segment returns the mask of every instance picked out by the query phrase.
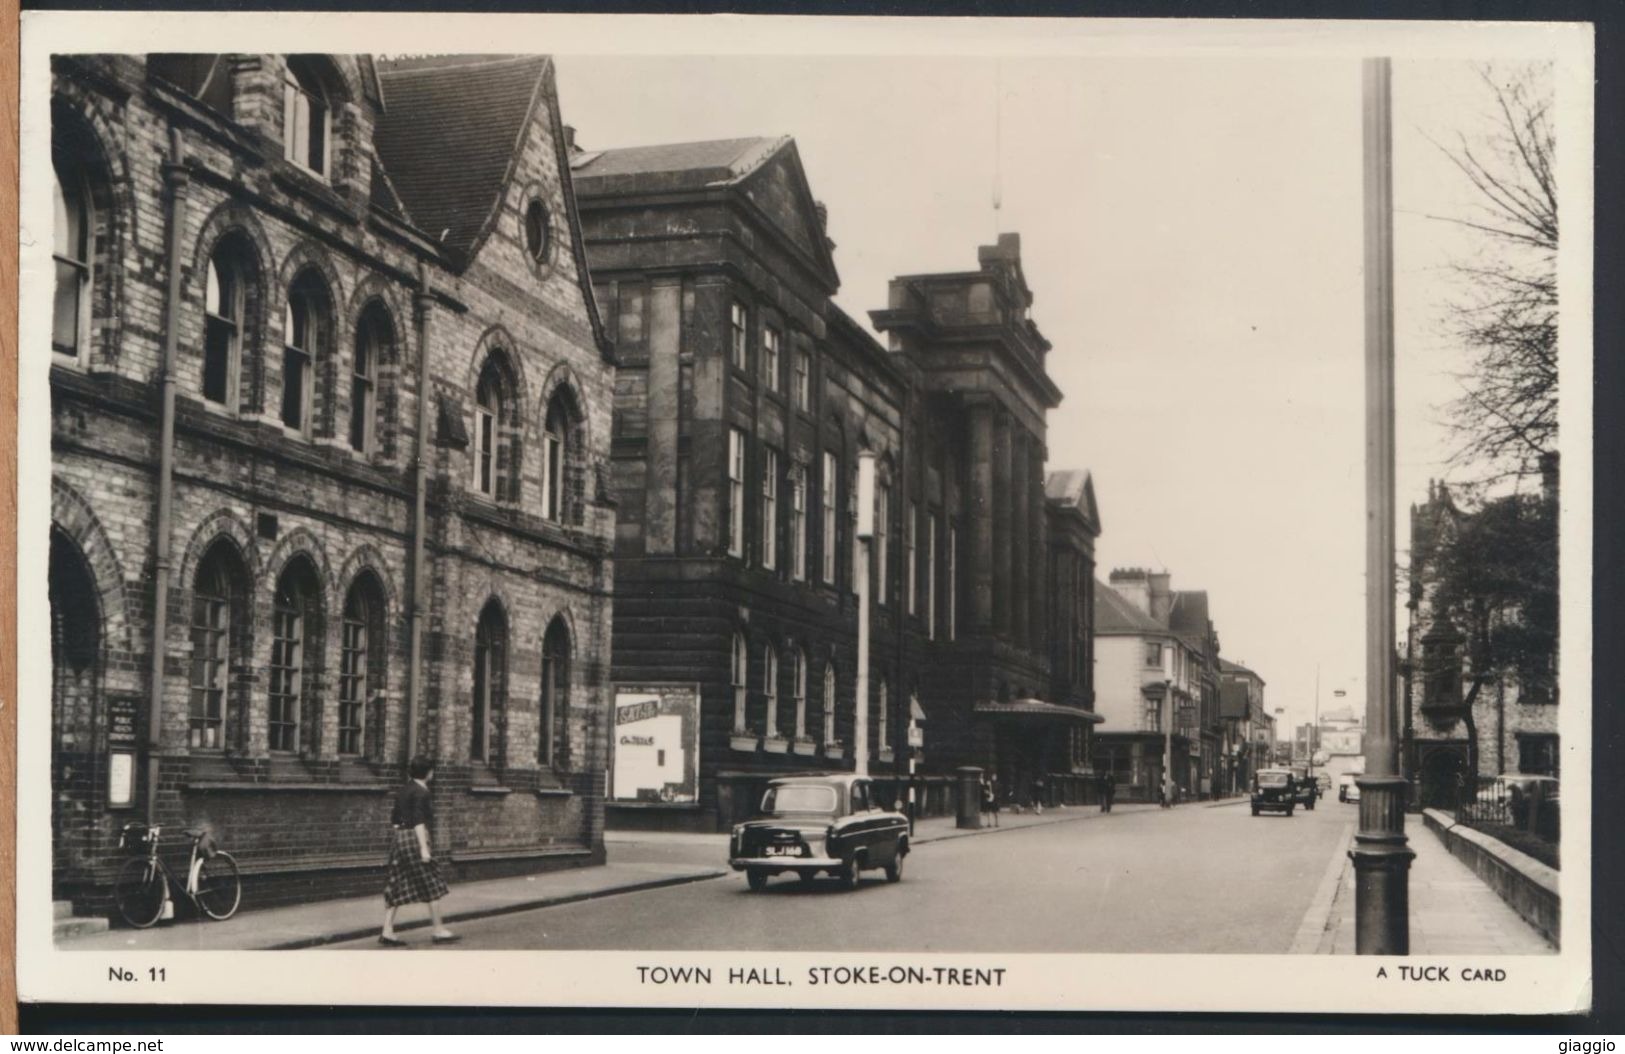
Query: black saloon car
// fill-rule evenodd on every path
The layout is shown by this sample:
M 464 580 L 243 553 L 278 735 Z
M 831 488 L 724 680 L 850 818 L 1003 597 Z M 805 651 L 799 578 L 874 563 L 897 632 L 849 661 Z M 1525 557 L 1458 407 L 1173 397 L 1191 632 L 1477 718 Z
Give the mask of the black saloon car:
M 900 813 L 881 808 L 873 801 L 871 780 L 851 773 L 786 777 L 772 780 L 763 796 L 759 818 L 734 826 L 730 846 L 730 867 L 745 872 L 751 890 L 760 891 L 774 873 L 792 873 L 805 882 L 822 872 L 838 877 L 847 889 L 856 888 L 861 870 L 883 868 L 888 882 L 900 881 L 909 845 L 908 819 Z
M 1282 812 L 1291 817 L 1296 805 L 1298 794 L 1297 782 L 1292 771 L 1285 769 L 1263 769 L 1255 774 L 1251 796 L 1251 809 L 1253 817 L 1265 810 Z

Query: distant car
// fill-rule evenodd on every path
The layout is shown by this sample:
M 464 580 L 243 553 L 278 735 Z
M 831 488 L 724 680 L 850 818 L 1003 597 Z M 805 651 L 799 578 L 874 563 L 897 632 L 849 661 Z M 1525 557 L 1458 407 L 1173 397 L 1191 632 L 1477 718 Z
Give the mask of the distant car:
M 879 807 L 874 801 L 871 780 L 851 774 L 782 777 L 771 781 L 762 799 L 759 817 L 733 827 L 730 845 L 730 867 L 746 874 L 750 890 L 759 892 L 774 874 L 791 873 L 808 883 L 820 872 L 836 876 L 848 890 L 856 887 L 862 870 L 882 868 L 889 882 L 900 881 L 909 847 L 908 820 L 903 814 Z
M 1294 780 L 1298 803 L 1303 805 L 1307 810 L 1313 810 L 1319 795 L 1319 791 L 1316 780 L 1311 776 L 1307 766 L 1293 766 L 1291 770 Z
M 1254 777 L 1251 794 L 1251 813 L 1256 817 L 1263 811 L 1280 811 L 1291 817 L 1298 800 L 1296 780 L 1293 773 L 1287 769 L 1265 769 L 1257 772 Z
M 1339 777 L 1338 786 L 1338 796 L 1340 802 L 1358 802 L 1360 798 L 1360 789 L 1356 781 L 1358 775 L 1354 773 L 1344 773 Z
M 1323 796 L 1331 791 L 1333 785 L 1330 775 L 1326 773 L 1322 773 L 1317 777 L 1316 784 L 1319 795 Z

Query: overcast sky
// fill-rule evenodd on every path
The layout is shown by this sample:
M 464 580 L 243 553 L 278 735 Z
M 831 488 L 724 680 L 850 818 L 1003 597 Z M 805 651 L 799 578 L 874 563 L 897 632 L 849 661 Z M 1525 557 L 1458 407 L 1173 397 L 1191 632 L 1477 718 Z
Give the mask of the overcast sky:
M 1104 528 L 1096 554 L 1103 581 L 1113 566 L 1166 568 L 1176 589 L 1207 589 L 1225 657 L 1248 664 L 1268 682 L 1267 699 L 1294 723 L 1310 719 L 1319 667 L 1321 709 L 1364 704 L 1361 127 L 1359 62 L 1345 59 L 1134 58 L 598 57 L 559 55 L 561 108 L 586 149 L 753 135 L 794 135 L 814 196 L 827 203 L 844 309 L 866 323 L 894 274 L 974 268 L 977 248 L 1002 230 L 1020 232 L 1037 323 L 1054 345 L 1047 366 L 1066 397 L 1049 419 L 1050 468 L 1083 467 L 1093 472 Z M 1396 61 L 1394 77 L 1400 547 L 1406 547 L 1407 509 L 1445 469 L 1448 440 L 1438 422 L 1463 361 L 1443 332 L 1447 259 L 1472 247 L 1458 229 L 1427 215 L 1466 215 L 1473 192 L 1430 141 L 1487 129 L 1489 99 L 1470 65 L 1452 60 Z

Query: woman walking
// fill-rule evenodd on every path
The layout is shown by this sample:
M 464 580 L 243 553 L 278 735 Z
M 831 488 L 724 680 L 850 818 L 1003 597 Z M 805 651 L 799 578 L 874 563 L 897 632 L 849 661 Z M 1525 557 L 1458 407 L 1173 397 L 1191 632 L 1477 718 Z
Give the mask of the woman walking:
M 400 904 L 426 902 L 433 926 L 431 938 L 436 945 L 456 942 L 460 937 L 445 928 L 437 902 L 449 892 L 438 861 L 432 857 L 430 829 L 433 820 L 432 801 L 428 786 L 434 772 L 434 764 L 429 758 L 417 757 L 409 765 L 410 780 L 397 795 L 392 815 L 391 848 L 384 896 L 386 908 L 379 944 L 390 947 L 402 947 L 407 943 L 394 935 L 395 918 Z

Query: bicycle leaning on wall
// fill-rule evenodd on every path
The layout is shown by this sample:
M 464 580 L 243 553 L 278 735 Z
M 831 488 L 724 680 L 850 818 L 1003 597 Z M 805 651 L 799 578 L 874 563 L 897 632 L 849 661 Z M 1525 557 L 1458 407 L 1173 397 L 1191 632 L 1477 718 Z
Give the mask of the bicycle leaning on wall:
M 113 889 L 115 908 L 125 922 L 136 928 L 150 927 L 160 919 L 173 914 L 171 890 L 178 882 L 158 852 L 162 827 L 132 822 L 124 827 L 120 839 L 120 849 L 145 849 L 143 853 L 128 860 L 119 870 Z M 218 849 L 209 833 L 202 829 L 185 829 L 182 833 L 192 839 L 186 881 L 181 889 L 200 912 L 215 920 L 225 920 L 234 914 L 241 902 L 241 884 L 237 864 L 230 854 Z

